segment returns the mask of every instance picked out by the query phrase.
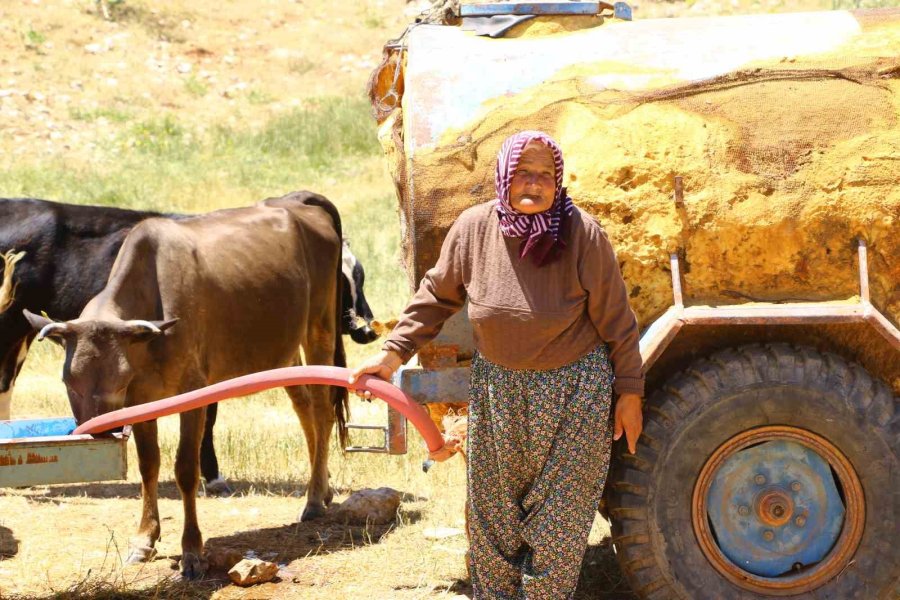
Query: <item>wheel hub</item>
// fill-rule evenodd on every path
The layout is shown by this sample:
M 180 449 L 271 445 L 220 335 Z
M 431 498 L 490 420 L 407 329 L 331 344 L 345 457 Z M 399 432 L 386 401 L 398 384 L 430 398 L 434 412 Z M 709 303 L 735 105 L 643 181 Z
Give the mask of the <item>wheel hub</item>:
M 756 509 L 756 514 L 762 523 L 774 527 L 781 527 L 791 520 L 794 509 L 793 499 L 784 489 L 776 487 L 771 487 L 759 493 L 755 501 Z
M 704 465 L 694 491 L 693 522 L 703 552 L 718 571 L 743 588 L 766 593 L 797 593 L 817 587 L 835 575 L 851 556 L 861 538 L 864 510 L 861 486 L 849 463 L 835 447 L 815 434 L 792 427 L 776 426 L 746 431 L 723 444 Z

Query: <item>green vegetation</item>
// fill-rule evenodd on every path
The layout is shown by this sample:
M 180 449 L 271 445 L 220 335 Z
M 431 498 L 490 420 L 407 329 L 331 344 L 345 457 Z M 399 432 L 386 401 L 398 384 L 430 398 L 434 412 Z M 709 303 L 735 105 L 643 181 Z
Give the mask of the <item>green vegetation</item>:
M 195 97 L 204 97 L 209 91 L 209 86 L 194 76 L 191 76 L 185 80 L 184 87 L 189 94 Z
M 190 20 L 190 15 L 186 12 L 177 12 L 162 9 L 145 0 L 131 0 L 127 3 L 123 0 L 107 0 L 109 19 L 124 24 L 136 24 L 154 38 L 165 42 L 180 43 L 185 42 L 187 38 L 179 28 L 179 24 L 186 19 Z
M 73 120 L 80 121 L 92 122 L 102 118 L 106 119 L 115 123 L 124 123 L 132 119 L 133 115 L 128 111 L 112 107 L 100 107 L 92 109 L 85 109 L 76 107 L 69 110 L 69 115 Z
M 289 60 L 288 67 L 289 72 L 299 75 L 305 74 L 312 70 L 316 65 L 316 63 L 308 58 L 304 57 L 297 58 L 293 58 Z
M 41 46 L 47 39 L 44 34 L 29 27 L 29 29 L 23 33 L 23 39 L 26 47 L 30 49 L 35 49 Z
M 0 188 L 3 196 L 27 196 L 53 198 L 72 202 L 102 204 L 169 211 L 201 212 L 221 207 L 252 203 L 262 198 L 304 188 L 316 189 L 322 180 L 339 180 L 359 171 L 361 160 L 380 163 L 380 152 L 367 102 L 360 98 L 321 98 L 293 111 L 277 116 L 259 130 L 239 129 L 220 125 L 208 131 L 196 129 L 171 113 L 137 121 L 127 112 L 111 108 L 73 111 L 73 118 L 90 121 L 104 117 L 120 125 L 114 139 L 92 151 L 89 164 L 76 162 L 62 153 L 33 164 L 12 160 L 0 161 Z

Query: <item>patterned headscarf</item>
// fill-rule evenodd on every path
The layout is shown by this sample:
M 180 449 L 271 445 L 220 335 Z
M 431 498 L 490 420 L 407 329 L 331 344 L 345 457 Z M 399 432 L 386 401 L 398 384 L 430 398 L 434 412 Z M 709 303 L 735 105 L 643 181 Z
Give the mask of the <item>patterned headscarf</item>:
M 535 249 L 534 262 L 539 266 L 545 263 L 554 247 L 561 248 L 566 245 L 560 238 L 561 224 L 565 217 L 572 214 L 574 206 L 563 185 L 563 160 L 561 150 L 556 142 L 545 133 L 538 131 L 522 131 L 507 138 L 498 154 L 495 180 L 497 197 L 496 206 L 499 216 L 501 231 L 505 237 L 525 238 L 519 252 L 521 258 Z M 522 213 L 512 207 L 509 198 L 510 185 L 524 149 L 531 141 L 538 141 L 546 145 L 551 151 L 555 165 L 555 199 L 550 208 L 540 213 L 530 214 Z

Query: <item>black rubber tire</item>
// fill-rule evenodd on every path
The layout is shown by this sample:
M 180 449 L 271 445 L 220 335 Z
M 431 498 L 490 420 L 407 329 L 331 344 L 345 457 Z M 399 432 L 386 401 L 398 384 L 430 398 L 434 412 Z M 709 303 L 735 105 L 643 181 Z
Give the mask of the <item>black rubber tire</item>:
M 630 455 L 622 442 L 617 443 L 610 479 L 609 503 L 613 540 L 621 567 L 638 597 L 650 600 L 675 599 L 705 600 L 774 598 L 744 590 L 722 577 L 704 557 L 694 534 L 691 517 L 692 490 L 702 467 L 715 449 L 738 433 L 764 425 L 789 425 L 812 431 L 833 443 L 851 462 L 863 486 L 867 514 L 863 536 L 855 555 L 841 573 L 817 589 L 790 597 L 823 600 L 896 600 L 900 577 L 900 417 L 897 396 L 862 368 L 835 355 L 808 348 L 777 344 L 745 346 L 720 352 L 696 362 L 649 396 L 644 413 L 644 430 L 635 455 Z

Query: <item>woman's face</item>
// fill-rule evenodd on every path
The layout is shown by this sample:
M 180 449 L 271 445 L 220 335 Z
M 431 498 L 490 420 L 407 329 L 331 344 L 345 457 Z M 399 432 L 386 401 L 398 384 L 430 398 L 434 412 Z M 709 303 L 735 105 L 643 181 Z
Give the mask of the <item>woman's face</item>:
M 540 142 L 533 141 L 526 144 L 510 184 L 509 195 L 509 200 L 511 207 L 522 213 L 533 214 L 548 210 L 552 205 L 556 194 L 555 163 L 550 148 Z

